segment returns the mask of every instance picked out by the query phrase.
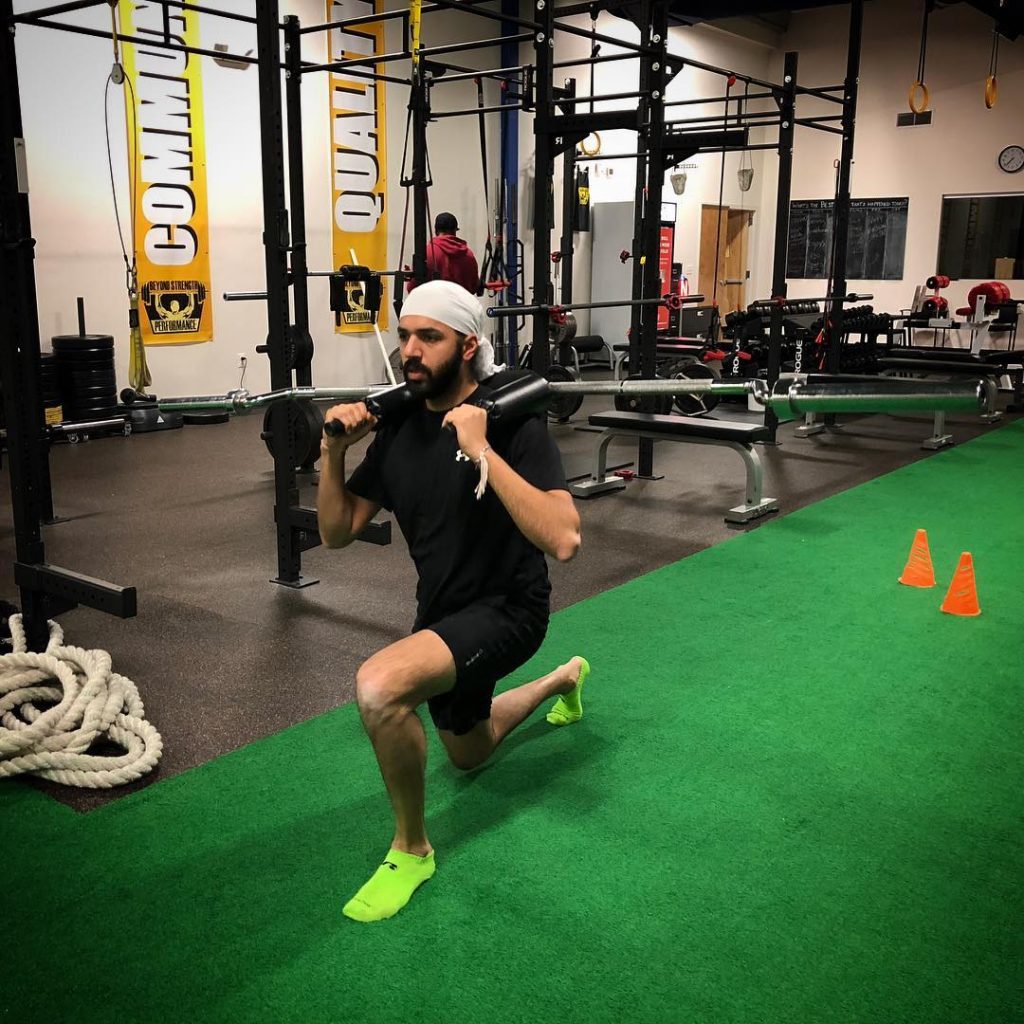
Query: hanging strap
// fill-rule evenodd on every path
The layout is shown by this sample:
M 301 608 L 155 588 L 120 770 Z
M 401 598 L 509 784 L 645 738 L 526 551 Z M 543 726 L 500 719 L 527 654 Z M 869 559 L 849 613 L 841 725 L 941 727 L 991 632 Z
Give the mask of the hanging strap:
M 484 101 L 483 76 L 476 76 L 477 101 L 481 162 L 485 208 L 486 239 L 476 295 L 482 295 L 494 258 L 493 244 L 490 226 L 490 214 L 485 114 L 483 113 Z
M 997 19 L 993 26 L 993 39 L 990 60 L 989 74 L 986 79 L 984 90 L 985 107 L 991 110 L 996 104 L 998 96 L 998 86 L 997 82 L 999 45 L 999 23 Z M 1000 0 L 1000 10 L 1003 5 L 1003 0 Z
M 928 28 L 928 22 L 933 0 L 925 0 L 921 36 L 918 67 L 916 81 L 911 85 L 908 97 L 909 107 L 914 114 L 921 114 L 929 108 L 930 95 L 924 79 L 925 71 Z
M 419 52 L 421 43 L 422 5 L 422 0 L 410 0 L 409 20 L 411 55 L 411 64 L 415 79 L 419 70 L 420 58 Z
M 747 108 L 750 86 L 750 82 L 746 81 L 743 99 L 739 103 L 740 112 L 742 116 L 739 120 L 742 121 L 747 115 Z M 746 166 L 752 167 L 752 157 L 749 149 L 744 148 L 741 154 L 740 166 L 742 170 Z

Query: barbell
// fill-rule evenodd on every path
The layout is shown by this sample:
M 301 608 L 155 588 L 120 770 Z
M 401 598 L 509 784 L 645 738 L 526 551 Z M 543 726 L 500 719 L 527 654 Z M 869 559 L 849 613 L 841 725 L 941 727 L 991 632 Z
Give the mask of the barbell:
M 944 382 L 898 380 L 850 381 L 811 378 L 795 381 L 771 393 L 766 382 L 757 378 L 733 381 L 695 379 L 551 382 L 533 373 L 523 373 L 481 398 L 480 403 L 495 418 L 543 411 L 552 399 L 565 395 L 649 396 L 710 395 L 715 397 L 751 395 L 758 405 L 798 416 L 807 413 L 874 413 L 926 411 L 990 412 L 994 397 L 988 381 Z M 163 411 L 225 411 L 241 414 L 267 408 L 279 402 L 345 402 L 364 401 L 384 415 L 416 400 L 416 395 L 404 384 L 387 387 L 357 386 L 336 388 L 294 387 L 254 395 L 241 388 L 219 395 L 180 397 L 158 400 L 157 405 Z
M 995 386 L 990 380 L 943 382 L 896 380 L 847 381 L 809 378 L 793 381 L 771 392 L 766 382 L 758 378 L 729 381 L 689 379 L 606 381 L 551 381 L 532 373 L 519 374 L 477 400 L 492 421 L 548 412 L 581 402 L 586 395 L 609 395 L 618 406 L 631 396 L 642 398 L 698 396 L 707 409 L 724 396 L 752 396 L 755 402 L 784 416 L 798 417 L 808 413 L 873 413 L 933 411 L 986 412 L 994 408 Z M 224 411 L 243 414 L 262 409 L 267 413 L 262 436 L 273 456 L 285 439 L 274 436 L 270 413 L 275 404 L 289 403 L 288 428 L 292 436 L 290 449 L 298 466 L 311 467 L 319 456 L 321 433 L 333 435 L 341 431 L 331 420 L 326 423 L 314 403 L 364 401 L 375 417 L 385 421 L 420 400 L 405 384 L 383 388 L 366 386 L 335 388 L 295 387 L 254 395 L 241 388 L 225 394 L 164 399 L 157 402 L 162 411 Z
M 670 293 L 654 298 L 589 302 L 573 302 L 558 304 L 540 304 L 491 306 L 486 309 L 487 316 L 492 318 L 526 316 L 546 312 L 554 318 L 559 318 L 569 311 L 640 306 L 659 306 L 674 310 L 680 309 L 683 305 L 703 303 L 706 299 L 703 294 L 680 295 L 675 293 Z

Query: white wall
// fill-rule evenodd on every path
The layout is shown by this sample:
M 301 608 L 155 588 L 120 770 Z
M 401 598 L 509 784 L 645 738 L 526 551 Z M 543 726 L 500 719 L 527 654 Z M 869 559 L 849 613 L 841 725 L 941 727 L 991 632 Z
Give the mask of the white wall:
M 124 269 L 113 211 L 104 129 L 103 88 L 113 60 L 109 41 L 20 25 L 16 38 L 30 184 L 41 341 L 45 350 L 52 335 L 77 331 L 75 296 L 84 295 L 89 331 L 114 335 L 119 385 L 127 385 L 128 337 Z M 254 351 L 267 335 L 265 303 L 222 301 L 222 291 L 263 290 L 265 282 L 257 71 L 225 69 L 202 57 L 210 221 L 210 254 L 214 301 L 214 342 L 147 348 L 156 393 L 163 395 L 219 392 L 239 384 L 238 352 L 249 355 L 245 385 L 254 391 L 269 387 L 269 363 Z M 434 182 L 431 212 L 454 211 L 470 247 L 481 250 L 486 232 L 476 116 L 438 120 L 428 132 Z M 303 91 L 305 186 L 309 268 L 328 269 L 331 264 L 330 130 L 326 73 L 306 76 Z M 317 347 L 313 368 L 314 381 L 325 385 L 364 384 L 384 379 L 374 335 L 334 335 L 326 279 L 313 279 L 309 284 L 311 329 Z M 409 89 L 387 86 L 388 210 L 389 269 L 398 264 L 405 193 L 399 184 Z M 480 18 L 434 13 L 427 18 L 422 41 L 427 45 L 496 36 L 494 23 Z M 111 88 L 109 106 L 114 172 L 126 232 L 128 214 L 124 102 L 120 89 Z M 234 53 L 256 48 L 255 27 L 201 15 L 201 45 L 226 42 Z M 476 87 L 470 80 L 435 89 L 435 110 L 476 107 Z M 324 0 L 283 0 L 281 14 L 296 13 L 306 26 L 325 22 Z M 490 49 L 452 55 L 451 60 L 467 65 L 498 67 L 498 49 Z M 104 8 L 65 17 L 66 21 L 109 31 L 109 13 Z M 488 147 L 491 179 L 499 169 L 498 119 L 490 116 Z M 303 59 L 326 60 L 324 34 L 304 36 Z M 221 9 L 252 13 L 248 0 L 217 0 Z M 387 49 L 402 48 L 398 21 L 387 29 Z M 485 103 L 498 103 L 496 83 L 486 82 Z M 30 0 L 17 0 L 16 12 L 40 6 Z M 411 262 L 412 216 L 404 260 Z M 395 73 L 405 74 L 408 62 L 398 62 Z M 397 0 L 387 8 L 405 9 Z
M 891 311 L 909 307 L 916 286 L 935 273 L 942 197 L 947 194 L 1024 191 L 1024 173 L 1009 176 L 997 167 L 997 155 L 1006 145 L 1024 142 L 1024 43 L 1000 42 L 999 101 L 992 111 L 985 108 L 982 96 L 991 50 L 991 21 L 965 3 L 935 10 L 930 20 L 925 79 L 931 92 L 932 125 L 897 129 L 896 114 L 907 110 L 908 88 L 916 77 L 921 3 L 901 2 L 865 4 L 865 26 L 851 194 L 856 198 L 909 196 L 907 245 L 903 281 L 852 281 L 851 290 L 873 293 L 875 309 Z M 783 48 L 800 51 L 800 83 L 841 83 L 845 73 L 848 7 L 795 13 Z M 838 154 L 838 138 L 800 127 L 794 149 L 793 199 L 830 199 L 834 192 L 833 160 Z M 952 308 L 965 304 L 968 291 L 977 281 L 961 280 L 945 291 Z M 792 297 L 820 294 L 823 282 L 795 281 L 789 286 Z M 828 105 L 812 99 L 801 112 L 819 113 Z M 1010 284 L 1015 295 L 1024 291 L 1020 281 Z
M 934 272 L 942 194 L 1024 189 L 1024 175 L 1007 176 L 996 167 L 996 155 L 1006 144 L 1023 142 L 1024 44 L 1002 43 L 999 105 L 987 112 L 981 99 L 991 39 L 987 20 L 965 4 L 939 10 L 933 15 L 927 77 L 936 116 L 930 128 L 895 129 L 896 112 L 906 109 L 906 90 L 915 73 L 919 3 L 866 4 L 866 24 L 853 188 L 856 197 L 906 195 L 911 198 L 904 282 L 856 282 L 856 289 L 874 292 L 876 308 L 894 310 L 909 304 L 915 285 Z M 31 195 L 42 338 L 75 330 L 75 295 L 85 295 L 90 330 L 116 335 L 119 381 L 126 384 L 128 359 L 124 271 L 113 217 L 103 125 L 103 93 L 112 53 L 104 40 L 21 26 L 17 40 Z M 261 391 L 270 383 L 267 360 L 253 352 L 267 334 L 264 304 L 222 302 L 224 290 L 260 290 L 264 284 L 257 70 L 233 71 L 203 60 L 215 334 L 213 344 L 148 348 L 155 389 L 160 395 L 221 391 L 238 384 L 238 352 L 249 354 L 246 386 Z M 707 27 L 671 30 L 671 50 L 681 56 L 778 81 L 785 49 L 800 50 L 800 83 L 818 85 L 841 81 L 845 67 L 847 7 L 794 14 L 790 32 L 778 50 Z M 458 215 L 464 236 L 479 254 L 486 232 L 475 116 L 437 121 L 429 127 L 433 214 L 447 208 Z M 328 81 L 323 74 L 304 79 L 305 189 L 310 268 L 325 269 L 331 264 Z M 373 335 L 334 335 L 325 279 L 310 283 L 312 333 L 317 344 L 313 379 L 322 384 L 368 384 L 383 378 Z M 723 203 L 753 211 L 748 299 L 770 294 L 777 157 L 754 152 L 755 187 L 744 195 L 736 182 L 739 154 L 727 154 Z M 683 197 L 674 197 L 666 175 L 664 199 L 678 204 L 676 256 L 696 286 L 701 205 L 717 205 L 721 156 L 694 157 Z M 839 138 L 802 128 L 796 132 L 793 199 L 832 196 Z M 399 183 L 408 89 L 387 86 L 389 266 L 398 263 L 404 199 Z M 496 24 L 458 11 L 425 18 L 424 45 L 494 36 Z M 620 160 L 591 163 L 592 203 L 633 200 L 634 163 Z M 532 117 L 523 114 L 521 122 L 520 232 L 527 245 L 527 297 L 533 281 L 527 195 L 533 152 Z M 723 79 L 688 67 L 669 86 L 667 100 L 723 95 Z M 255 29 L 203 15 L 202 43 L 224 42 L 243 52 L 255 45 Z M 113 89 L 109 103 L 117 192 L 126 213 L 123 98 Z M 636 90 L 639 65 L 630 60 L 595 66 L 598 93 Z M 477 99 L 472 81 L 435 89 L 436 109 L 473 107 Z M 590 298 L 589 237 L 577 234 L 576 300 Z M 323 0 L 284 0 L 283 13 L 297 13 L 305 25 L 324 21 Z M 559 33 L 555 60 L 571 60 L 589 53 L 589 40 Z M 634 41 L 639 35 L 628 22 L 602 14 L 598 31 Z M 497 67 L 500 51 L 494 48 L 452 56 L 458 64 Z M 602 133 L 603 153 L 635 151 L 634 133 Z M 489 130 L 490 179 L 500 168 L 498 118 L 490 117 Z M 105 30 L 110 25 L 105 9 L 65 17 Z M 324 37 L 304 36 L 304 59 L 324 60 Z M 670 118 L 689 117 L 722 109 L 696 104 L 668 109 Z M 578 94 L 590 92 L 588 70 L 557 69 L 556 81 L 576 73 Z M 817 294 L 823 282 L 791 282 L 792 296 Z M 962 303 L 972 282 L 960 282 L 948 291 L 954 307 Z M 397 21 L 388 30 L 387 49 L 401 48 Z M 556 198 L 552 249 L 560 236 L 560 203 Z M 221 0 L 228 9 L 251 11 L 247 0 Z M 486 103 L 497 103 L 497 88 L 487 82 Z M 800 114 L 819 113 L 821 105 L 811 99 Z M 605 102 L 607 108 L 636 105 L 626 100 Z M 16 10 L 28 9 L 32 0 L 18 0 Z

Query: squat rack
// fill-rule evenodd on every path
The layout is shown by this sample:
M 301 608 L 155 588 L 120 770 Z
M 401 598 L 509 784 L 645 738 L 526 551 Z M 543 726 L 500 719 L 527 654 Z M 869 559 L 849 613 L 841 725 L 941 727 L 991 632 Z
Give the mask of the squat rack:
M 67 23 L 60 16 L 109 5 L 112 0 L 74 0 L 14 15 L 13 0 L 0 0 L 0 95 L 0 367 L 6 413 L 16 544 L 15 581 L 19 588 L 29 649 L 42 650 L 48 641 L 47 620 L 81 604 L 126 618 L 137 614 L 137 591 L 47 564 L 40 525 L 48 518 L 50 485 L 49 444 L 41 404 L 39 327 L 20 98 L 14 35 L 19 24 L 200 56 L 209 56 L 258 66 L 266 290 L 237 297 L 266 299 L 268 315 L 267 345 L 272 389 L 310 386 L 312 350 L 308 310 L 308 271 L 302 182 L 301 79 L 310 72 L 345 68 L 351 76 L 410 84 L 417 131 L 413 180 L 415 203 L 413 272 L 424 278 L 427 229 L 425 127 L 429 114 L 429 75 L 414 74 L 412 81 L 364 70 L 358 66 L 411 58 L 409 9 L 302 28 L 294 15 L 280 20 L 278 0 L 256 0 L 255 17 L 180 0 L 153 0 L 163 14 L 163 33 L 140 36 Z M 320 544 L 315 510 L 300 506 L 296 472 L 298 450 L 295 421 L 284 403 L 269 407 L 269 429 L 273 437 L 278 584 L 299 588 L 317 581 L 301 577 L 301 553 Z M 376 22 L 402 19 L 405 46 L 394 54 L 322 64 L 301 62 L 301 35 L 368 21 Z M 511 67 L 511 47 L 529 36 L 512 28 L 533 28 L 517 16 L 515 0 L 502 0 L 502 13 L 481 9 L 482 0 L 439 0 L 426 4 L 412 0 L 417 13 L 453 9 L 502 22 L 502 37 L 419 49 L 417 59 L 502 44 L 505 72 L 451 66 L 465 75 L 496 77 L 525 69 Z M 257 56 L 211 50 L 177 41 L 172 29 L 172 11 L 195 12 L 256 26 Z M 516 156 L 516 124 L 508 117 L 518 104 L 502 103 L 503 157 Z M 377 543 L 390 542 L 390 523 L 372 524 L 362 538 Z M 289 188 L 286 205 L 283 110 L 287 109 Z M 285 72 L 286 96 L 282 102 L 281 71 Z M 517 246 L 514 235 L 507 240 L 511 255 Z
M 130 36 L 54 21 L 60 15 L 105 5 L 110 0 L 75 0 L 15 16 L 11 0 L 0 0 L 0 20 L 9 30 L 0 42 L 0 266 L 5 284 L 0 294 L 0 362 L 7 415 L 17 554 L 15 568 L 30 649 L 45 647 L 48 618 L 81 603 L 126 618 L 136 613 L 136 591 L 46 564 L 40 526 L 49 489 L 48 444 L 42 418 L 39 376 L 39 332 L 14 35 L 16 25 L 23 24 L 258 65 L 268 337 L 272 389 L 311 384 L 311 345 L 301 344 L 309 331 L 304 203 L 302 193 L 301 78 L 312 71 L 345 69 L 353 76 L 396 82 L 407 80 L 363 70 L 358 66 L 414 57 L 409 44 L 410 11 L 398 11 L 302 28 L 293 15 L 280 22 L 278 0 L 256 0 L 255 18 L 178 0 L 154 0 L 163 10 L 164 38 Z M 657 275 L 658 225 L 664 172 L 669 166 L 699 152 L 725 152 L 754 148 L 777 149 L 780 159 L 773 292 L 783 298 L 794 124 L 835 132 L 822 118 L 795 119 L 795 96 L 803 93 L 842 104 L 843 153 L 835 213 L 836 249 L 835 296 L 845 289 L 845 245 L 863 0 L 853 0 L 847 78 L 843 86 L 801 90 L 796 84 L 797 54 L 786 54 L 785 83 L 778 85 L 668 54 L 668 0 L 641 0 L 626 10 L 609 0 L 560 8 L 557 22 L 550 1 L 534 0 L 534 20 L 517 17 L 515 0 L 502 0 L 501 12 L 482 9 L 487 0 L 444 0 L 422 5 L 415 0 L 412 6 L 422 12 L 454 9 L 502 23 L 501 37 L 419 49 L 418 59 L 501 44 L 503 69 L 494 72 L 460 67 L 460 73 L 491 77 L 520 72 L 521 108 L 535 111 L 536 163 L 534 301 L 552 301 L 546 254 L 550 251 L 553 214 L 547 192 L 556 158 L 595 131 L 621 127 L 638 131 L 636 202 L 633 299 L 657 300 L 661 286 Z M 555 30 L 609 42 L 640 57 L 639 109 L 577 113 L 574 89 L 557 90 L 553 83 Z M 707 130 L 714 117 L 665 122 L 665 85 L 686 65 L 766 88 L 778 107 L 778 144 L 755 147 L 749 143 L 749 127 L 766 127 L 759 117 L 738 117 L 721 132 Z M 296 428 L 286 406 L 276 405 L 269 411 L 274 447 L 278 583 L 296 588 L 315 582 L 301 577 L 301 553 L 319 544 L 315 511 L 298 504 Z M 403 21 L 405 48 L 393 54 L 321 64 L 302 63 L 300 52 L 302 34 L 397 18 Z M 223 53 L 172 41 L 171 9 L 213 15 L 257 26 L 257 56 Z M 431 80 L 417 59 L 411 81 L 414 134 L 414 275 L 424 280 L 427 225 L 425 138 Z M 654 375 L 657 318 L 649 301 L 634 303 L 629 353 L 646 378 Z M 563 23 L 565 16 L 613 8 L 641 29 L 639 45 Z M 542 373 L 548 364 L 547 311 L 534 312 L 532 367 Z M 515 175 L 515 126 L 503 101 L 503 174 Z M 781 344 L 781 305 L 773 310 L 769 380 L 778 379 Z M 841 298 L 833 299 L 828 367 L 837 366 L 842 311 Z M 285 201 L 281 69 L 286 77 L 290 213 Z M 511 49 L 530 38 L 534 46 L 534 66 L 515 65 Z M 641 473 L 652 473 L 652 445 L 641 441 Z M 389 542 L 389 523 L 367 537 L 378 543 Z M 573 66 L 622 58 L 614 55 L 572 61 Z M 514 260 L 515 236 L 508 238 L 510 266 Z M 294 321 L 290 313 L 289 287 L 294 288 Z M 774 414 L 765 413 L 774 435 Z
M 774 149 L 779 159 L 774 248 L 768 383 L 773 388 L 781 370 L 782 302 L 787 293 L 786 273 L 794 132 L 797 125 L 842 136 L 839 178 L 834 207 L 835 260 L 833 289 L 826 308 L 828 372 L 838 371 L 846 277 L 846 248 L 849 224 L 850 187 L 863 16 L 863 0 L 851 1 L 847 70 L 843 84 L 816 88 L 797 85 L 798 54 L 786 53 L 782 83 L 774 83 L 669 52 L 668 23 L 689 24 L 671 14 L 672 0 L 641 0 L 626 5 L 612 0 L 598 0 L 559 7 L 556 13 L 546 0 L 533 0 L 534 18 L 543 26 L 534 39 L 536 102 L 536 163 L 534 301 L 552 302 L 546 263 L 538 257 L 551 248 L 552 215 L 545 189 L 554 176 L 554 157 L 563 153 L 568 168 L 575 159 L 575 147 L 590 134 L 622 128 L 637 132 L 636 153 L 613 154 L 611 158 L 636 160 L 632 292 L 632 304 L 629 358 L 644 379 L 655 377 L 657 313 L 651 302 L 668 288 L 658 275 L 659 227 L 664 174 L 670 167 L 698 154 Z M 553 67 L 584 67 L 608 61 L 637 58 L 640 64 L 637 92 L 577 97 L 569 82 L 563 91 L 553 85 Z M 725 97 L 665 102 L 666 86 L 688 66 L 727 79 Z M 553 63 L 555 31 L 613 44 L 623 52 Z M 641 34 L 638 43 L 564 23 L 567 17 L 604 11 L 632 22 Z M 738 82 L 764 90 L 746 100 L 772 100 L 776 110 L 751 111 L 746 102 L 730 115 L 731 88 Z M 534 314 L 533 369 L 543 372 L 548 362 L 546 311 Z M 725 102 L 725 113 L 666 120 L 665 107 Z M 836 116 L 797 117 L 797 100 L 804 95 L 835 104 L 841 112 Z M 638 467 L 641 476 L 653 476 L 653 442 L 640 440 Z M 593 111 L 593 102 L 622 98 L 637 99 L 637 109 Z M 776 129 L 775 142 L 750 143 L 750 129 Z M 769 407 L 764 419 L 774 442 L 779 419 Z M 588 112 L 577 108 L 584 101 L 592 106 Z

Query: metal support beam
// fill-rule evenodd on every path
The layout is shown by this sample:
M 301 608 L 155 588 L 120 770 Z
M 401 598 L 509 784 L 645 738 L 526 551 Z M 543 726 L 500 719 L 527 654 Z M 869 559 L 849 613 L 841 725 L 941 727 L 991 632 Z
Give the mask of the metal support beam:
M 287 145 L 291 238 L 291 256 L 290 260 L 295 329 L 301 332 L 309 332 L 308 273 L 305 217 L 302 112 L 301 36 L 299 19 L 293 15 L 285 18 L 284 41 L 286 71 L 285 78 L 288 141 Z M 311 365 L 303 363 L 296 368 L 296 381 L 299 385 L 312 386 Z
M 640 7 L 641 46 L 645 55 L 640 59 L 639 88 L 644 97 L 640 106 L 640 121 L 647 129 L 638 133 L 638 154 L 636 171 L 633 260 L 633 295 L 649 301 L 632 306 L 630 338 L 630 369 L 644 378 L 653 378 L 656 372 L 658 307 L 654 303 L 669 289 L 660 280 L 660 234 L 662 190 L 665 170 L 664 149 L 666 138 L 664 119 L 664 95 L 666 83 L 667 21 L 667 0 L 644 0 Z M 637 464 L 640 477 L 654 476 L 653 459 L 654 444 L 650 439 L 640 438 Z M 653 411 L 653 405 L 648 405 L 645 411 Z
M 553 4 L 540 0 L 533 0 L 533 14 L 542 26 L 534 40 L 536 103 L 537 116 L 534 123 L 535 141 L 535 169 L 533 289 L 534 302 L 543 304 L 553 300 L 550 271 L 551 238 L 553 225 L 553 193 L 555 135 L 550 134 L 550 121 L 558 120 L 550 116 L 554 108 L 553 71 Z M 530 367 L 541 375 L 549 366 L 548 313 L 539 311 L 533 315 L 532 344 L 530 354 Z
M 837 187 L 833 209 L 833 249 L 834 257 L 832 294 L 838 296 L 845 293 L 847 285 L 847 257 L 852 169 L 863 19 L 863 0 L 852 0 L 850 12 L 847 71 L 844 86 L 842 116 L 842 140 Z M 844 311 L 842 302 L 834 299 L 828 308 L 825 320 L 826 338 L 826 371 L 837 374 L 840 369 Z
M 279 13 L 278 0 L 257 0 L 257 39 L 264 234 L 268 327 L 267 341 L 272 387 L 279 390 L 292 387 L 293 379 L 287 356 L 287 344 L 290 328 L 288 265 L 290 242 L 288 212 L 285 205 L 285 195 L 281 77 L 277 69 L 280 65 Z M 294 588 L 314 581 L 303 580 L 301 573 L 302 541 L 299 530 L 288 522 L 287 510 L 298 505 L 299 496 L 295 470 L 298 459 L 294 426 L 286 404 L 278 404 L 270 412 L 270 431 L 274 434 L 275 502 L 274 512 L 277 538 L 277 575 L 273 581 Z
M 772 292 L 774 298 L 786 297 L 787 292 L 786 272 L 788 252 L 789 221 L 792 179 L 793 144 L 795 131 L 795 108 L 798 56 L 794 51 L 785 54 L 783 87 L 780 103 L 781 120 L 778 145 L 779 165 L 777 190 Z M 783 327 L 783 307 L 779 302 L 772 305 L 770 326 L 768 377 L 769 390 L 773 387 L 780 374 Z M 765 424 L 769 429 L 774 443 L 779 420 L 774 411 L 769 407 L 765 413 Z
M 410 104 L 413 153 L 411 181 L 402 184 L 411 184 L 413 189 L 413 241 L 412 264 L 414 281 L 421 283 L 428 280 L 426 253 L 428 242 L 428 210 L 430 181 L 428 175 L 427 152 L 427 124 L 430 117 L 430 82 L 425 73 L 422 64 L 414 61 L 409 103 Z M 396 300 L 402 297 L 395 295 Z
M 15 575 L 29 650 L 44 651 L 49 638 L 48 619 L 80 603 L 124 616 L 135 614 L 134 590 L 81 576 L 46 564 L 40 521 L 51 516 L 48 442 L 41 393 L 39 326 L 34 264 L 35 241 L 32 236 L 12 6 L 12 0 L 0 0 L 0 30 L 0 373 L 6 422 L 16 559 Z
M 560 301 L 564 304 L 571 304 L 573 297 L 574 251 L 574 224 L 576 204 L 576 187 L 575 183 L 576 167 L 575 157 L 576 151 L 575 145 L 567 145 L 562 152 L 562 227 L 559 251 Z M 575 96 L 575 81 L 570 79 L 566 83 L 563 92 L 565 100 L 571 102 Z M 561 363 L 562 352 L 557 354 Z
M 504 295 L 504 301 L 512 306 L 520 302 L 518 274 L 520 244 L 518 236 L 519 132 L 519 106 L 503 91 L 502 98 L 509 108 L 501 115 L 501 171 L 504 187 L 504 210 L 499 212 L 499 216 L 504 218 L 504 261 L 509 273 L 510 284 Z M 508 363 L 514 366 L 518 364 L 518 337 L 516 325 L 510 321 L 506 326 L 503 321 L 504 338 Z M 503 40 L 500 59 L 503 66 L 509 66 L 520 61 L 518 44 Z M 518 0 L 502 0 L 501 7 L 503 13 L 515 20 L 519 10 Z M 510 20 L 502 23 L 503 37 L 515 36 L 515 23 Z

